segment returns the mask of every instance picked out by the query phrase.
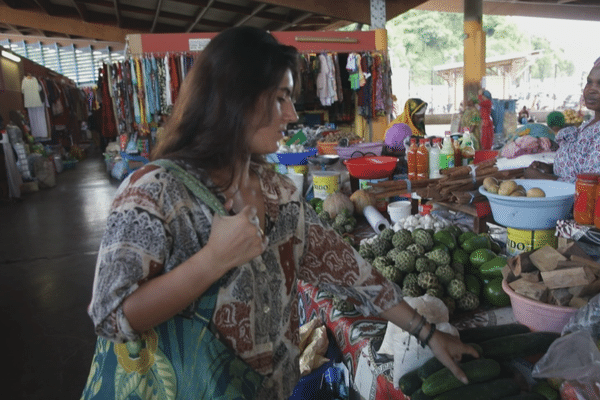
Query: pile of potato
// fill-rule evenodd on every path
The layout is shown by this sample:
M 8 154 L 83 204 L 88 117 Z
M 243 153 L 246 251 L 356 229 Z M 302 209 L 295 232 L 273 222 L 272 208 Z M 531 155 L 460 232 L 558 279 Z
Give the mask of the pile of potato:
M 521 197 L 545 197 L 546 195 L 542 189 L 538 187 L 534 187 L 527 190 L 521 185 L 512 180 L 499 181 L 493 177 L 486 177 L 483 182 L 483 187 L 487 192 L 504 196 Z

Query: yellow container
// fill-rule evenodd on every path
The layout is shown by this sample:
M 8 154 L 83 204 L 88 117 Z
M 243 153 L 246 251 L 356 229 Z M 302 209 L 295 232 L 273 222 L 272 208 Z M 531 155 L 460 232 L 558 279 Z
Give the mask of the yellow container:
M 544 246 L 548 245 L 554 248 L 558 247 L 558 239 L 555 235 L 555 229 L 545 230 L 522 230 L 510 228 L 507 228 L 507 234 L 508 238 L 507 243 L 507 251 L 508 255 L 513 256 L 525 252 L 535 250 Z
M 290 173 L 304 174 L 305 176 L 308 172 L 308 165 L 291 165 L 287 166 L 287 172 Z
M 328 195 L 339 191 L 339 185 L 340 173 L 333 171 L 314 171 L 313 174 L 313 185 L 314 197 L 325 199 Z

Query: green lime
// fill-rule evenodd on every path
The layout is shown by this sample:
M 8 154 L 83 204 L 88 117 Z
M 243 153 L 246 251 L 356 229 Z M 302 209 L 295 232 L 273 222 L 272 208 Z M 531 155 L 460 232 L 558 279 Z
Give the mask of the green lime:
M 510 298 L 504 291 L 502 287 L 502 278 L 494 278 L 484 285 L 484 298 L 491 304 L 498 307 L 503 307 L 511 305 Z

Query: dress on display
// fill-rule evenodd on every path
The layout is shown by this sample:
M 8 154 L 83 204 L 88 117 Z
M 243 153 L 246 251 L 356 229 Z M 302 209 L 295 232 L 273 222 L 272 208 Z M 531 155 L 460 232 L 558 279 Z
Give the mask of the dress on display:
M 30 125 L 32 135 L 37 138 L 48 138 L 48 127 L 46 119 L 46 115 L 43 103 L 41 99 L 40 92 L 42 88 L 40 84 L 36 78 L 32 76 L 26 76 L 22 82 L 21 89 L 24 96 L 24 107 L 27 109 Z

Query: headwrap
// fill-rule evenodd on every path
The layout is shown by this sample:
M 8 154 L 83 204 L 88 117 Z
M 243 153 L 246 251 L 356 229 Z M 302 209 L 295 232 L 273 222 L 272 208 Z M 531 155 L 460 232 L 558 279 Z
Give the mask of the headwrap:
M 594 66 L 592 67 L 599 67 L 600 65 L 600 57 L 594 62 Z
M 559 111 L 552 111 L 554 112 L 550 112 L 547 116 L 547 123 L 548 127 L 552 128 L 553 127 L 557 127 L 562 128 L 565 124 L 565 118 L 563 113 Z
M 413 118 L 415 114 L 419 113 L 424 113 L 427 107 L 427 103 L 420 99 L 416 98 L 411 98 L 406 101 L 403 112 L 388 125 L 388 130 L 394 125 L 399 123 L 403 123 L 407 125 L 411 128 L 412 135 L 417 136 L 425 136 L 425 125 L 423 120 L 417 125 L 415 125 Z
M 482 95 L 491 100 L 492 99 L 492 95 L 491 94 L 488 90 L 484 90 L 482 94 Z

